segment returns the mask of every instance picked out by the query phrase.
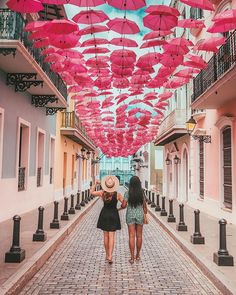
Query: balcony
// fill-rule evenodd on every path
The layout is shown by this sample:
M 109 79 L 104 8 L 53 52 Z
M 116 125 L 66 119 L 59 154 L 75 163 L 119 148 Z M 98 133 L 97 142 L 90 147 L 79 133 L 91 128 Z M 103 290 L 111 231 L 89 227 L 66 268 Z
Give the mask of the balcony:
M 40 55 L 41 49 L 33 47 L 33 42 L 28 39 L 28 32 L 24 32 L 25 22 L 20 13 L 13 12 L 2 7 L 0 10 L 0 69 L 6 73 L 7 73 L 7 84 L 14 86 L 16 92 L 23 92 L 27 90 L 32 96 L 32 102 L 35 106 L 39 106 L 43 107 L 47 106 L 52 107 L 67 107 L 67 88 L 59 75 L 51 71 L 49 63 L 44 63 L 44 56 Z
M 193 82 L 192 109 L 215 109 L 220 107 L 229 101 L 235 98 L 236 69 L 235 65 L 236 63 L 236 30 L 227 38 L 226 44 L 222 45 L 219 49 L 218 53 L 213 55 L 213 57 L 209 60 L 207 68 L 203 70 L 194 78 Z
M 63 135 L 67 137 L 81 145 L 86 149 L 88 150 L 95 151 L 96 147 L 89 137 L 87 135 L 85 129 L 82 124 L 78 117 L 76 116 L 74 111 L 71 112 L 62 112 L 62 114 L 61 135 Z
M 176 109 L 170 113 L 162 122 L 159 129 L 157 137 L 155 140 L 154 144 L 157 146 L 163 146 L 187 134 L 185 124 L 188 119 L 188 114 L 186 110 L 184 109 Z

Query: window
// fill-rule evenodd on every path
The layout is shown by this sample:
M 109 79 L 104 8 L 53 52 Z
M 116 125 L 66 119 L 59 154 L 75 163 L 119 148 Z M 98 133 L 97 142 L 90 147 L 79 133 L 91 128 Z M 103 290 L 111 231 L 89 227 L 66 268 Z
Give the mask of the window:
M 36 164 L 37 169 L 36 173 L 37 177 L 37 187 L 43 186 L 42 185 L 43 181 L 44 167 L 44 161 L 45 143 L 45 134 L 43 131 L 39 131 L 38 129 L 38 134 L 37 151 L 37 166 Z
M 18 140 L 18 159 L 17 163 L 18 187 L 18 191 L 22 191 L 26 190 L 27 178 L 29 163 L 29 151 L 30 127 L 29 129 L 30 124 L 21 119 L 19 119 Z
M 231 126 L 227 126 L 223 129 L 222 133 L 223 147 L 222 145 L 223 151 L 223 155 L 222 153 L 223 161 L 223 192 L 224 204 L 226 208 L 228 208 L 232 209 L 232 156 L 231 135 Z
M 204 198 L 204 143 L 203 141 L 199 141 L 199 192 L 200 198 Z

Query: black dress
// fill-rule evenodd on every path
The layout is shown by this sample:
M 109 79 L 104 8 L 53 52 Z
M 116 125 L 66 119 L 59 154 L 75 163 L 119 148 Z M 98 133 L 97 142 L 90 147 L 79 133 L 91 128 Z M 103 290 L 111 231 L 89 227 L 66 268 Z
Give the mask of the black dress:
M 120 219 L 119 214 L 117 208 L 117 192 L 115 192 L 112 196 L 111 200 L 105 201 L 104 200 L 104 205 L 100 213 L 97 225 L 97 228 L 101 229 L 104 231 L 113 231 L 120 230 L 121 228 Z

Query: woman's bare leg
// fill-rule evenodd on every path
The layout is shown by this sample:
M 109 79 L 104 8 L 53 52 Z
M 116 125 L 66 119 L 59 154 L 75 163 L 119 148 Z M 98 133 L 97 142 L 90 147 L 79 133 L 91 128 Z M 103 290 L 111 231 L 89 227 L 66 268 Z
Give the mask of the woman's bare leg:
M 115 231 L 111 231 L 113 232 L 108 232 L 109 237 L 109 241 L 108 245 L 109 243 L 108 252 L 108 258 L 111 262 L 112 258 L 112 257 L 115 241 Z
M 135 224 L 130 224 L 129 226 L 128 224 L 129 238 L 129 245 L 131 257 L 131 260 L 134 260 L 135 243 Z
M 106 255 L 106 259 L 108 259 L 109 253 L 109 232 L 105 231 L 103 231 L 104 235 L 104 244 Z
M 136 259 L 139 259 L 140 258 L 140 254 L 142 246 L 142 237 L 143 225 L 139 224 L 137 224 L 136 227 L 136 248 L 137 246 L 136 252 L 137 250 L 136 255 Z

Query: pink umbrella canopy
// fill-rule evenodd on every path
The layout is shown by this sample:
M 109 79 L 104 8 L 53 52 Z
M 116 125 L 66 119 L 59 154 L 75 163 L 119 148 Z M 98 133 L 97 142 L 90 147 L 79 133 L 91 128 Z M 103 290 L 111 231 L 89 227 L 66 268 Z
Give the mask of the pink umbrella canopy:
M 107 2 L 109 5 L 121 10 L 137 10 L 147 5 L 145 0 L 107 0 Z
M 9 0 L 6 4 L 8 8 L 14 11 L 21 13 L 35 13 L 43 10 L 44 8 L 41 2 L 42 1 L 32 0 L 16 0 L 18 1 L 13 0 Z
M 181 0 L 179 1 L 192 7 L 193 7 L 202 9 L 207 10 L 213 11 L 214 9 L 214 7 L 212 3 L 208 0 Z
M 139 33 L 140 30 L 137 24 L 133 21 L 129 20 L 125 17 L 123 18 L 115 18 L 107 23 L 107 25 L 110 29 L 111 30 L 121 34 L 134 34 Z
M 138 46 L 137 42 L 131 39 L 122 37 L 120 38 L 113 38 L 110 42 L 111 45 L 126 47 L 138 47 Z
M 72 19 L 74 22 L 82 24 L 89 24 L 89 25 L 103 22 L 109 20 L 108 16 L 101 10 L 88 10 L 86 11 L 82 11 L 75 15 Z
M 178 19 L 176 16 L 172 15 L 164 15 L 164 16 L 160 14 L 156 15 L 157 14 L 149 14 L 143 18 L 143 22 L 144 26 L 152 30 L 170 30 L 176 26 L 177 26 Z

